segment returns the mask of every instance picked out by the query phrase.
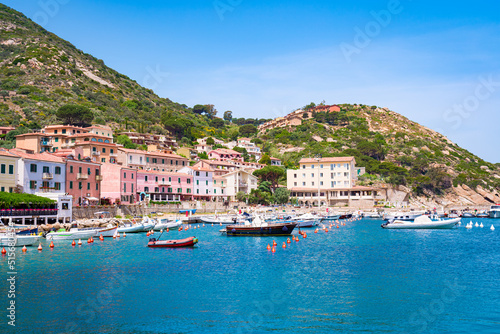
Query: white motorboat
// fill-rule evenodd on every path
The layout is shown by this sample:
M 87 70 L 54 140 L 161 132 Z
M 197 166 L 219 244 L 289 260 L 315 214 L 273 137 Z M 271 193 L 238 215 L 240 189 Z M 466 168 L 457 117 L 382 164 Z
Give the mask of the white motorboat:
M 130 223 L 128 224 L 124 224 L 117 227 L 117 232 L 120 233 L 135 233 L 142 232 L 144 231 L 144 227 L 142 224 L 138 223 L 134 224 Z
M 155 226 L 155 222 L 151 219 L 149 217 L 145 216 L 142 221 L 141 223 L 143 226 L 143 231 L 149 231 L 153 230 L 154 226 Z
M 47 240 L 65 240 L 84 239 L 96 236 L 97 230 L 93 229 L 85 230 L 81 230 L 73 228 L 69 230 L 71 231 L 66 231 L 65 229 L 61 229 L 55 232 L 54 231 L 47 234 L 46 237 Z
M 492 205 L 489 212 L 489 217 L 495 219 L 500 218 L 500 205 Z
M 208 224 L 234 224 L 236 223 L 238 219 L 236 217 L 226 216 L 216 216 L 212 217 L 200 217 L 200 219 L 203 223 Z
M 341 216 L 341 214 L 332 214 L 327 216 L 321 217 L 320 218 L 320 222 L 326 222 L 339 220 Z
M 384 220 L 388 221 L 392 220 L 409 221 L 414 221 L 416 218 L 425 214 L 424 212 L 416 212 L 411 211 L 413 212 L 405 212 L 391 213 L 387 214 L 384 216 Z
M 417 217 L 414 221 L 410 221 L 398 220 L 390 221 L 381 225 L 382 228 L 389 229 L 451 229 L 460 222 L 461 218 L 449 219 L 445 220 L 441 219 L 433 220 L 428 215 L 424 215 Z
M 288 221 L 298 224 L 296 226 L 296 227 L 301 228 L 317 226 L 319 222 L 320 218 L 310 213 L 306 213 L 306 214 L 299 216 L 296 217 Z
M 182 225 L 182 221 L 180 220 L 171 220 L 164 218 L 162 219 L 158 219 L 156 225 L 155 223 L 154 230 L 156 231 L 165 230 L 163 229 L 169 228 L 169 229 L 178 227 Z
M 12 246 L 16 247 L 29 246 L 33 245 L 39 242 L 39 241 L 42 236 L 40 235 L 29 235 L 5 234 L 1 234 L 0 237 L 0 246 L 10 247 Z
M 75 228 L 70 230 L 79 231 L 89 231 L 93 230 L 97 233 L 94 234 L 98 237 L 102 235 L 104 237 L 113 237 L 117 230 L 117 227 L 110 224 L 106 227 L 100 227 L 80 228 Z

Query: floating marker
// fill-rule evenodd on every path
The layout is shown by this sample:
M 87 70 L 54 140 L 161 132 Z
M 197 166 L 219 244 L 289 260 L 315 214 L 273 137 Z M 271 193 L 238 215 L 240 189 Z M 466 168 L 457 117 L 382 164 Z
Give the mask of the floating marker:
M 37 249 L 39 250 L 37 251 L 42 251 L 42 246 L 40 242 L 39 245 Z
M 494 232 L 495 228 L 492 224 L 490 228 L 492 232 L 493 230 Z
M 24 245 L 22 249 L 22 252 L 27 252 L 27 249 L 25 245 Z
M 73 239 L 72 243 L 73 248 L 76 244 L 74 240 Z
M 7 252 L 3 246 L 1 253 L 3 255 L 5 255 Z
M 79 239 L 78 244 L 78 245 L 82 245 L 82 243 L 81 239 Z

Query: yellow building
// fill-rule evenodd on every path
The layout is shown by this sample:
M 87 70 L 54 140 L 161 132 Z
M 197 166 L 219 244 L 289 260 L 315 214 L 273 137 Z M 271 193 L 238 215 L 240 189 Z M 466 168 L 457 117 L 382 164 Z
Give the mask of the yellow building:
M 18 183 L 18 162 L 20 157 L 7 151 L 3 149 L 0 149 L 0 191 L 5 192 L 13 192 L 16 187 Z

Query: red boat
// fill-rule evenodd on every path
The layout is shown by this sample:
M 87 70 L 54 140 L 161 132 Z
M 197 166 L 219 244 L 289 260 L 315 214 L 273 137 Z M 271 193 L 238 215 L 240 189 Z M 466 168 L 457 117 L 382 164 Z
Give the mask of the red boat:
M 188 238 L 176 240 L 167 240 L 161 241 L 151 237 L 148 243 L 148 247 L 157 248 L 172 248 L 189 247 L 193 247 L 197 242 L 198 244 L 198 239 L 195 237 L 190 237 Z

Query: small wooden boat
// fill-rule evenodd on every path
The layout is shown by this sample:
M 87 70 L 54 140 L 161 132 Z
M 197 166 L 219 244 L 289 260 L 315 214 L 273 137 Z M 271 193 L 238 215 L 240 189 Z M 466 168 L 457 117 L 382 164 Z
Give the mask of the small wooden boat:
M 0 246 L 5 247 L 10 246 L 19 247 L 26 246 L 30 246 L 35 244 L 39 242 L 39 241 L 42 236 L 40 235 L 27 235 L 11 234 L 13 235 L 7 234 L 0 234 Z
M 150 238 L 147 246 L 153 248 L 172 248 L 189 247 L 193 247 L 197 242 L 198 244 L 198 239 L 195 237 L 188 237 L 188 238 L 176 240 L 157 240 L 154 238 Z

